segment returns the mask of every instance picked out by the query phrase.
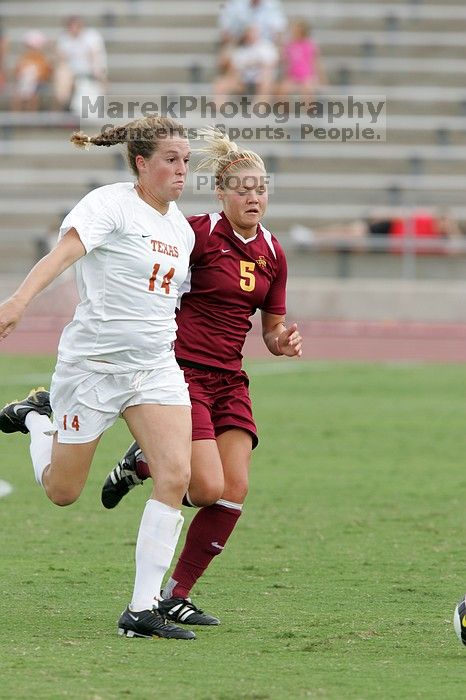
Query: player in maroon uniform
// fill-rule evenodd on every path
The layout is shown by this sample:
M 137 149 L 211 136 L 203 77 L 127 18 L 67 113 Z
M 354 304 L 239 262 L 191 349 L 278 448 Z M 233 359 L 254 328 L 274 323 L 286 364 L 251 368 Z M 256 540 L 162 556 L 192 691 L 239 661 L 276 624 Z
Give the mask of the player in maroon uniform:
M 191 589 L 215 556 L 222 551 L 241 514 L 248 487 L 248 475 L 251 452 L 258 442 L 248 389 L 249 380 L 241 365 L 245 337 L 251 326 L 250 317 L 261 308 L 263 340 L 273 355 L 301 356 L 301 338 L 295 323 L 285 327 L 285 291 L 287 271 L 285 255 L 278 241 L 260 222 L 267 205 L 267 176 L 262 159 L 252 151 L 242 151 L 219 131 L 211 130 L 206 133 L 206 155 L 197 169 L 210 169 L 215 173 L 217 196 L 223 206 L 222 213 L 198 215 L 188 219 L 197 237 L 191 257 L 191 274 L 177 314 L 178 333 L 175 349 L 177 360 L 184 371 L 192 403 L 193 438 L 191 480 L 185 503 L 200 507 L 189 528 L 185 545 L 174 571 L 163 591 L 164 600 L 158 604 L 168 619 L 193 624 L 218 624 L 219 620 L 200 611 L 189 599 Z M 102 501 L 105 507 L 113 508 L 129 490 L 150 475 L 138 445 L 133 444 L 119 464 L 108 475 L 102 490 Z

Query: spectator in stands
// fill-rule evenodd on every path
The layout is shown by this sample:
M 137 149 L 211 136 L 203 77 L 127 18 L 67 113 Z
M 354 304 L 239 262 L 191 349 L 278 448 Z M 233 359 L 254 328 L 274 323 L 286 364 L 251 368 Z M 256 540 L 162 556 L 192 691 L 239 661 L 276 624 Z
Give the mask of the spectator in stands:
M 415 249 L 417 255 L 444 254 L 458 249 L 449 243 L 461 240 L 462 235 L 457 223 L 447 212 L 420 209 L 408 212 L 404 215 L 394 218 L 391 224 L 389 235 L 391 242 L 391 251 L 395 253 L 402 253 L 406 248 L 406 241 L 412 239 Z
M 219 16 L 219 22 L 222 35 L 222 43 L 236 43 L 250 25 L 255 26 L 262 38 L 278 43 L 287 27 L 287 20 L 280 0 L 227 0 Z
M 360 241 L 367 237 L 379 239 L 396 240 L 410 236 L 417 239 L 423 239 L 459 241 L 463 239 L 463 232 L 458 224 L 448 211 L 444 210 L 434 211 L 412 210 L 395 216 L 393 210 L 382 208 L 371 211 L 366 218 L 352 221 L 320 225 L 312 228 L 298 224 L 294 225 L 289 232 L 290 239 L 297 251 L 309 249 L 321 241 Z M 436 252 L 438 248 L 418 246 L 418 252 Z M 387 250 L 399 252 L 401 248 L 390 245 Z
M 386 235 L 393 237 L 403 237 L 411 235 L 416 238 L 422 238 L 458 240 L 464 237 L 461 229 L 456 221 L 447 210 L 423 210 L 419 209 L 397 216 L 390 216 L 390 211 L 379 211 L 370 216 L 367 221 L 368 234 L 374 236 Z
M 303 224 L 296 224 L 291 227 L 289 231 L 290 240 L 296 251 L 305 251 L 312 248 L 321 242 L 330 241 L 336 242 L 347 241 L 359 241 L 365 238 L 368 233 L 368 223 L 361 219 L 350 222 L 338 222 L 320 225 L 311 228 Z
M 280 0 L 226 0 L 219 16 L 219 22 L 221 33 L 221 49 L 218 64 L 220 76 L 229 72 L 232 51 L 242 40 L 242 38 L 249 27 L 254 27 L 262 40 L 270 42 L 279 49 L 287 26 L 287 20 Z
M 105 91 L 105 85 L 107 70 L 107 61 L 105 45 L 102 36 L 96 29 L 86 28 L 81 18 L 74 16 L 67 20 L 64 31 L 59 36 L 56 47 L 57 55 L 57 64 L 55 72 L 55 98 L 60 109 L 65 110 L 69 109 L 79 113 L 81 108 L 81 97 L 87 94 L 92 100 Z
M 321 62 L 319 49 L 316 43 L 311 37 L 311 25 L 305 20 L 301 19 L 292 23 L 290 40 L 283 45 L 283 78 L 278 91 L 282 95 L 296 95 L 304 99 L 312 101 L 316 89 L 327 82 L 326 76 Z
M 214 82 L 214 92 L 218 104 L 224 102 L 227 95 L 236 94 L 250 94 L 255 95 L 257 101 L 266 100 L 272 92 L 279 55 L 278 50 L 271 41 L 261 38 L 256 27 L 252 24 L 244 32 L 237 47 L 233 48 L 225 66 L 225 72 Z
M 43 33 L 37 30 L 29 30 L 24 37 L 24 49 L 17 62 L 14 72 L 14 83 L 11 107 L 14 111 L 37 111 L 40 107 L 40 98 L 52 76 L 52 68 L 44 49 L 47 41 Z
M 457 222 L 446 209 L 438 212 L 437 222 L 439 234 L 441 238 L 453 240 L 461 240 L 464 236 L 463 232 Z
M 8 42 L 7 38 L 4 33 L 2 25 L 0 19 L 0 92 L 2 91 L 6 83 L 6 57 Z

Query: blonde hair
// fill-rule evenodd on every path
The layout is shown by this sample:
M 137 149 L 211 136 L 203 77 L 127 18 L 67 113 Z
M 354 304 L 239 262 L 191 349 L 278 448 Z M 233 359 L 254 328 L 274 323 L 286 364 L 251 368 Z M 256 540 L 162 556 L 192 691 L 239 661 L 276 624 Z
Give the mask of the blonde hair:
M 126 143 L 127 159 L 133 173 L 138 176 L 138 169 L 136 165 L 136 156 L 141 155 L 145 158 L 150 158 L 157 149 L 159 142 L 167 137 L 177 135 L 183 138 L 187 138 L 186 130 L 182 124 L 168 117 L 148 117 L 132 121 L 123 126 L 109 128 L 97 135 L 91 137 L 81 132 L 74 132 L 70 140 L 77 148 L 87 148 L 91 145 L 109 147 L 117 144 Z
M 305 39 L 305 38 L 310 36 L 312 29 L 311 24 L 305 19 L 296 19 L 292 26 L 298 33 L 301 39 Z
M 195 170 L 207 170 L 212 171 L 216 179 L 216 184 L 219 189 L 224 189 L 225 185 L 225 179 L 245 169 L 253 168 L 257 168 L 261 170 L 265 173 L 266 169 L 263 161 L 261 157 L 253 151 L 245 150 L 241 150 L 236 143 L 230 140 L 229 136 L 218 129 L 214 127 L 207 127 L 199 131 L 199 135 L 204 139 L 205 147 L 196 150 L 197 153 L 205 154 L 204 158 L 200 161 Z

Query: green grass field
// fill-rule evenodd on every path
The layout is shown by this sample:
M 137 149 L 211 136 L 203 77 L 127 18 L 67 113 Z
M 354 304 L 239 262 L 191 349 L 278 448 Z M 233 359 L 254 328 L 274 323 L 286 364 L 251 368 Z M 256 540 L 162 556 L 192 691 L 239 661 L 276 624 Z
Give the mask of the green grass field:
M 457 641 L 451 622 L 454 605 L 466 589 L 465 544 L 466 456 L 466 366 L 386 366 L 336 365 L 285 361 L 249 364 L 261 443 L 254 456 L 247 508 L 229 545 L 194 591 L 195 602 L 223 619 L 220 628 L 199 630 L 196 642 L 119 639 L 115 622 L 132 594 L 134 540 L 148 487 L 137 489 L 113 512 L 100 507 L 100 483 L 129 440 L 123 420 L 105 435 L 81 501 L 63 510 L 51 505 L 33 481 L 26 435 L 3 436 L 0 478 L 11 482 L 15 491 L 0 501 L 1 571 L 0 699 L 94 700 L 167 698 L 212 700 L 314 698 L 346 700 L 433 698 L 454 699 L 463 697 L 466 673 L 466 650 Z M 0 401 L 21 397 L 32 384 L 45 380 L 53 365 L 51 358 L 0 358 Z

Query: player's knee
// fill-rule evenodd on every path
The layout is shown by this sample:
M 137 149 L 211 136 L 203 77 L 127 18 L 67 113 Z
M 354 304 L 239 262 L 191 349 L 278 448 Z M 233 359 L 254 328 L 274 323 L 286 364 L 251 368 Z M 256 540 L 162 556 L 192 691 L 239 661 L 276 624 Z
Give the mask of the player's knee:
M 47 495 L 50 500 L 56 505 L 62 507 L 70 505 L 74 503 L 79 497 L 80 491 L 61 488 L 62 487 L 53 487 L 47 489 Z
M 238 478 L 233 481 L 227 481 L 222 495 L 222 498 L 235 503 L 243 503 L 248 493 L 249 484 L 247 478 Z
M 192 475 L 188 493 L 191 502 L 197 506 L 209 506 L 218 501 L 222 496 L 225 485 L 225 481 L 223 471 L 219 470 L 210 470 L 206 472 L 197 469 Z
M 225 482 L 222 471 L 218 471 L 218 473 L 211 471 L 207 473 L 197 471 L 192 476 L 188 491 L 189 500 L 192 504 L 200 507 L 205 506 L 209 506 L 218 501 L 222 496 L 225 486 Z
M 176 478 L 179 485 L 184 494 L 188 489 L 191 475 L 191 471 L 189 461 L 188 463 L 178 466 Z
M 198 496 L 190 497 L 193 504 L 198 507 L 204 507 L 212 505 L 218 500 L 219 500 L 220 496 L 218 496 L 218 492 L 211 492 L 209 495 L 209 493 Z
M 158 485 L 163 486 L 164 490 L 167 490 L 184 494 L 188 489 L 191 474 L 189 462 L 172 462 L 169 468 L 165 469 L 163 474 L 157 475 L 156 481 Z
M 188 492 L 190 501 L 195 505 L 199 507 L 209 506 L 217 502 L 222 496 L 223 492 L 223 489 L 220 485 L 216 488 L 211 486 L 201 491 L 196 490 L 192 492 L 190 488 Z

